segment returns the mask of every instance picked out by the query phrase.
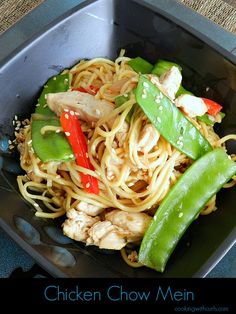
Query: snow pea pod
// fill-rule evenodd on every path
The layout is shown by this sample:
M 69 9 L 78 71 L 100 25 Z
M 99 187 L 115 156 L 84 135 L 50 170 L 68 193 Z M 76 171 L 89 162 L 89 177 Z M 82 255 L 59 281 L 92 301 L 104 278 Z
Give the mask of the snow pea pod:
M 38 100 L 38 105 L 36 108 L 35 113 L 40 114 L 55 116 L 55 114 L 46 104 L 46 94 L 50 93 L 63 92 L 67 91 L 69 88 L 69 74 L 68 73 L 55 76 L 49 79 L 45 86 L 44 87 L 42 92 Z
M 162 94 L 158 88 L 148 80 L 146 76 L 142 75 L 141 74 L 136 91 L 136 99 L 138 104 L 143 110 L 146 115 L 162 136 L 170 143 L 180 151 L 185 154 L 193 160 L 197 159 L 212 149 L 210 143 L 201 134 L 198 130 L 166 96 Z
M 45 126 L 59 126 L 60 128 L 60 123 L 55 114 L 46 104 L 46 99 L 45 97 L 47 93 L 63 92 L 69 90 L 69 74 L 61 74 L 53 77 L 49 79 L 44 88 L 38 100 L 38 104 L 36 107 L 35 113 L 40 115 L 40 120 L 32 120 L 32 129 L 31 133 L 32 139 L 32 145 L 35 152 L 41 161 L 45 162 L 54 161 L 66 161 L 74 159 L 74 155 L 69 143 L 63 133 L 48 132 L 44 135 L 41 134 L 41 128 Z
M 120 107 L 122 105 L 130 99 L 130 93 L 122 95 L 116 97 L 115 99 L 115 103 L 116 107 Z M 130 123 L 134 110 L 134 105 L 127 115 L 125 120 L 126 120 L 127 123 Z
M 208 153 L 196 161 L 180 178 L 162 202 L 155 215 L 142 241 L 139 253 L 139 261 L 145 265 L 158 271 L 163 272 L 167 262 L 178 242 L 188 227 L 206 204 L 236 172 L 236 163 L 229 159 L 223 149 L 219 148 Z
M 47 132 L 43 135 L 41 133 L 41 129 L 45 126 L 56 126 L 60 127 L 60 121 L 57 119 L 50 119 L 48 120 L 37 120 L 33 121 L 32 126 L 32 143 L 35 153 L 39 157 L 41 161 L 45 162 L 56 161 L 66 161 L 74 159 L 74 155 L 70 145 L 65 136 L 63 132 L 57 133 L 53 131 Z
M 182 69 L 181 66 L 176 63 L 160 59 L 160 60 L 157 61 L 152 70 L 152 74 L 157 74 L 155 75 L 160 76 L 166 72 L 172 67 L 175 66 L 179 68 L 179 69 L 181 73 Z
M 152 69 L 153 69 L 153 65 L 144 59 L 140 57 L 136 57 L 136 58 L 130 60 L 128 63 L 132 68 L 132 69 L 138 73 L 147 74 L 147 73 L 151 73 Z

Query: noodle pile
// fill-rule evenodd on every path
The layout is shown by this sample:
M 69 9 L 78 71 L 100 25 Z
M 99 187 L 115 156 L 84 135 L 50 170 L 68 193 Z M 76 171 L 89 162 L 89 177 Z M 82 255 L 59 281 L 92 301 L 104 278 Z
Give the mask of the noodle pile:
M 27 174 L 18 176 L 17 180 L 22 196 L 36 208 L 36 216 L 46 218 L 55 218 L 63 215 L 71 208 L 75 208 L 81 201 L 107 209 L 114 208 L 129 212 L 141 212 L 145 211 L 153 215 L 161 202 L 172 186 L 181 175 L 191 164 L 192 160 L 178 151 L 160 135 L 153 149 L 149 152 L 140 152 L 139 143 L 143 128 L 148 124 L 147 118 L 140 108 L 136 105 L 135 97 L 132 91 L 136 86 L 138 81 L 138 74 L 126 63 L 131 59 L 124 56 L 124 50 L 120 55 L 114 62 L 108 59 L 98 58 L 87 61 L 83 60 L 69 70 L 71 88 L 83 87 L 87 89 L 92 85 L 100 88 L 95 98 L 115 103 L 116 96 L 130 94 L 129 100 L 119 107 L 115 108 L 109 115 L 90 125 L 81 120 L 80 122 L 88 143 L 88 154 L 95 171 L 89 170 L 76 165 L 75 161 L 65 162 L 52 162 L 44 163 L 37 157 L 32 148 L 31 131 L 31 123 L 20 130 L 17 136 L 21 167 Z M 195 119 L 189 119 L 200 131 L 213 147 L 224 147 L 224 141 L 233 137 L 231 136 L 222 139 L 214 132 L 213 127 Z M 99 181 L 100 195 L 88 194 L 82 187 L 79 171 L 96 177 Z M 202 214 L 208 214 L 215 210 L 215 195 L 202 211 Z M 125 122 L 130 110 L 134 110 L 130 123 Z M 55 127 L 50 131 L 59 132 L 60 128 Z M 48 132 L 48 129 L 40 131 Z

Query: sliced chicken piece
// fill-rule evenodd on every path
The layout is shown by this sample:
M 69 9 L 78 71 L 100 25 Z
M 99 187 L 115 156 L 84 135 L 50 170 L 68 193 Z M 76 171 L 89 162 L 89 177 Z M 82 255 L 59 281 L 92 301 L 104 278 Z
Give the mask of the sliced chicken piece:
M 201 116 L 205 114 L 207 111 L 208 110 L 207 107 L 202 99 L 198 97 L 191 95 L 186 94 L 178 97 L 175 101 L 176 106 L 182 108 L 182 109 L 186 114 L 188 116 L 192 118 L 197 116 Z
M 159 78 L 155 75 L 151 74 L 148 76 L 151 82 L 159 88 L 161 92 L 173 101 L 175 99 L 175 95 L 177 92 L 181 84 L 182 78 L 182 77 L 181 73 L 177 67 L 173 66 L 171 69 L 166 72 Z
M 122 126 L 116 134 L 116 137 L 118 141 L 118 145 L 119 147 L 123 147 L 125 141 L 128 133 L 129 128 L 129 124 L 128 123 L 124 121 L 124 124 L 123 122 Z
M 102 249 L 108 249 L 119 250 L 124 247 L 127 243 L 126 238 L 126 234 L 122 229 L 118 227 L 113 225 L 110 221 L 100 221 L 93 225 L 90 229 L 88 233 L 89 233 L 89 237 L 86 242 L 87 245 L 95 245 Z
M 76 209 L 90 216 L 96 216 L 100 214 L 104 209 L 103 207 L 102 207 L 87 203 L 87 202 L 82 201 L 77 205 Z
M 76 112 L 81 120 L 83 120 L 89 123 L 96 122 L 103 117 L 107 116 L 112 112 L 114 108 L 113 104 L 105 100 L 97 100 L 94 96 L 87 93 L 76 91 L 67 91 L 69 92 L 51 93 L 47 94 L 46 97 L 47 103 L 50 109 L 55 112 L 59 117 L 64 110 L 65 109 L 72 110 Z
M 140 137 L 138 143 L 138 150 L 144 152 L 142 153 L 146 153 L 150 152 L 157 143 L 159 139 L 160 135 L 159 133 L 153 125 L 148 123 L 143 128 L 140 134 Z
M 144 213 L 131 213 L 119 210 L 112 210 L 112 211 L 106 214 L 105 218 L 109 221 L 114 225 L 117 226 L 122 229 L 128 234 L 127 237 L 127 241 L 130 242 L 135 242 L 139 241 L 143 238 L 144 234 L 148 227 L 152 219 L 152 217 Z
M 77 241 L 81 241 L 85 242 L 88 237 L 88 231 L 92 225 L 93 225 L 101 219 L 98 217 L 92 217 L 82 212 L 79 212 L 72 208 L 73 209 L 71 209 L 67 211 L 67 215 L 68 219 L 63 223 L 63 230 L 64 234 L 73 239 Z
M 176 94 L 181 84 L 182 78 L 182 76 L 180 70 L 175 66 L 172 67 L 160 77 L 160 82 L 162 86 L 162 87 L 166 92 L 169 97 L 169 98 L 173 100 L 175 98 L 175 94 Z

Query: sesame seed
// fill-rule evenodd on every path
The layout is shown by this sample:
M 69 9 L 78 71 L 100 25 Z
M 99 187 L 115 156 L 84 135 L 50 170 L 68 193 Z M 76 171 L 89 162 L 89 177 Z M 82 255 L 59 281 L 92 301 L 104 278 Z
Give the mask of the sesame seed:
M 162 100 L 163 97 L 163 94 L 161 92 L 159 96 Z
M 128 94 L 126 93 L 125 92 L 124 97 L 128 97 Z
M 15 124 L 15 120 L 12 121 L 13 127 Z
M 16 114 L 14 117 L 15 120 L 18 120 L 18 118 Z
M 156 103 L 160 103 L 161 102 L 159 97 L 156 97 L 155 101 Z
M 45 108 L 47 107 L 47 104 L 46 104 L 42 107 Z
M 44 88 L 48 88 L 48 85 L 44 85 Z
M 180 212 L 178 216 L 180 219 L 183 215 L 183 212 Z
M 54 132 L 59 133 L 62 131 L 59 129 L 58 129 Z
M 39 107 L 41 105 L 38 103 L 37 102 L 36 107 Z
M 35 203 L 34 202 L 34 207 L 37 207 L 38 209 L 39 205 L 40 204 Z
M 56 178 L 59 179 L 62 177 L 59 175 L 57 175 Z
M 8 140 L 8 144 L 12 144 L 12 141 L 10 140 Z
M 88 183 L 90 182 L 86 183 L 86 188 L 89 188 L 90 187 L 90 183 Z
M 160 106 L 159 109 L 161 112 L 163 110 L 163 106 Z
M 206 91 L 208 92 L 210 88 L 208 87 L 206 87 Z
M 142 94 L 142 98 L 144 99 L 148 97 L 147 96 L 146 94 Z
M 32 140 L 31 140 L 26 143 L 29 145 L 32 143 Z
M 70 136 L 70 132 L 65 132 L 65 134 L 68 138 Z
M 65 108 L 64 111 L 65 112 L 69 112 L 69 109 Z
M 69 158 L 74 158 L 74 156 L 75 155 L 71 154 L 70 153 Z
M 74 116 L 75 114 L 73 110 L 70 110 L 70 115 Z
M 157 217 L 155 215 L 153 218 L 155 222 L 157 218 Z
M 64 82 L 64 84 L 67 84 L 68 83 L 68 79 L 65 79 Z
M 69 115 L 67 114 L 65 114 L 65 118 L 68 119 L 69 119 Z
M 159 117 L 157 117 L 157 120 L 160 124 L 161 122 L 161 118 Z
M 147 88 L 149 87 L 149 84 L 146 82 L 145 83 L 144 81 L 143 86 Z
M 53 80 L 56 80 L 58 78 L 54 77 L 53 76 Z
M 44 95 L 44 98 L 47 99 L 47 95 L 48 94 Z
M 96 111 L 97 115 L 101 115 L 99 114 L 101 113 L 99 109 L 94 110 Z
M 179 140 L 183 140 L 183 136 L 181 136 L 180 135 Z

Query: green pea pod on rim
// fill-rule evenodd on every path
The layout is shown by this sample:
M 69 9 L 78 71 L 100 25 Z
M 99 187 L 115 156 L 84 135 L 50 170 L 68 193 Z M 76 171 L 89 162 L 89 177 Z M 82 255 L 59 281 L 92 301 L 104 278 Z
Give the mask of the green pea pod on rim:
M 205 205 L 236 172 L 236 163 L 229 159 L 223 149 L 219 148 L 206 154 L 195 162 L 188 169 L 180 178 L 163 200 L 143 238 L 139 253 L 139 261 L 143 264 L 158 271 L 163 272 L 166 264 L 175 247 L 188 227 L 204 207 Z

